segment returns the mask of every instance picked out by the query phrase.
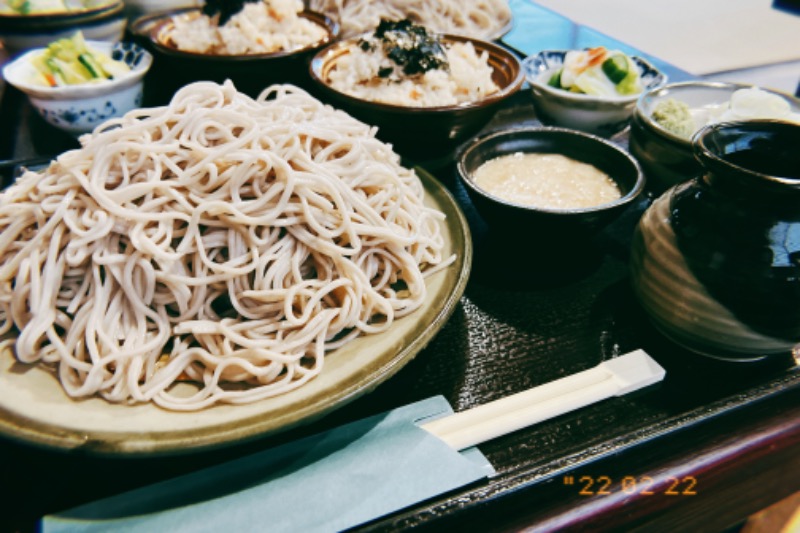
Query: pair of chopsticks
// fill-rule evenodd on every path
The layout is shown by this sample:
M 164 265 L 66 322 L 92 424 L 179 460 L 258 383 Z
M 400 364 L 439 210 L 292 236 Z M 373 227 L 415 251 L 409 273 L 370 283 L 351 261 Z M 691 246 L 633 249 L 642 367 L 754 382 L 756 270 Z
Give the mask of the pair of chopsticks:
M 501 399 L 425 423 L 421 427 L 444 441 L 455 450 L 462 450 L 526 427 L 614 396 L 620 396 L 664 380 L 666 372 L 658 363 L 642 350 L 637 350 L 597 365 L 597 366 Z

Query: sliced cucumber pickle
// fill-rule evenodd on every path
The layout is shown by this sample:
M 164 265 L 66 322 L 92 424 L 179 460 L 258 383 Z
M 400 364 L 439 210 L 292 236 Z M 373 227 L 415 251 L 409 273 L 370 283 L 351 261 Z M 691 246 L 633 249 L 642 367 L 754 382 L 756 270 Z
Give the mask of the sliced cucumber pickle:
M 627 59 L 624 55 L 618 54 L 614 54 L 602 63 L 602 69 L 606 76 L 615 84 L 619 83 L 629 74 L 629 67 Z
M 561 77 L 562 69 L 558 69 L 550 78 L 548 81 L 548 85 L 557 88 L 563 88 L 561 84 Z
M 102 68 L 98 62 L 90 54 L 84 53 L 78 56 L 79 61 L 88 71 L 93 78 L 106 78 L 105 74 Z

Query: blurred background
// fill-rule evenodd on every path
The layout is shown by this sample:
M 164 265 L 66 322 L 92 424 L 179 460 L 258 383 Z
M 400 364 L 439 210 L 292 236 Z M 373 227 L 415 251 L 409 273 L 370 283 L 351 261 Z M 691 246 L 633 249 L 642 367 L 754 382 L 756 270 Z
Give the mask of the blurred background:
M 795 94 L 800 84 L 800 0 L 745 0 L 536 0 L 536 3 L 668 62 L 690 73 L 717 81 L 731 81 L 757 84 Z

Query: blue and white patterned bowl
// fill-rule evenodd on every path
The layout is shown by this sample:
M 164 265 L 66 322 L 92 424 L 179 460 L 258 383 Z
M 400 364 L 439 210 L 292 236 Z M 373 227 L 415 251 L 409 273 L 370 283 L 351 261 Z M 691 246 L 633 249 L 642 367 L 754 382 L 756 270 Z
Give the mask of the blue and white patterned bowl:
M 48 87 L 32 83 L 34 68 L 30 60 L 33 55 L 41 53 L 43 49 L 32 50 L 20 56 L 3 68 L 3 75 L 6 81 L 27 95 L 31 104 L 48 123 L 73 135 L 78 135 L 89 132 L 109 119 L 122 116 L 127 112 L 141 106 L 143 93 L 144 77 L 152 63 L 152 56 L 144 49 L 133 43 L 111 43 L 100 41 L 87 41 L 89 48 L 108 54 L 113 58 L 126 62 L 131 68 L 130 72 L 111 80 L 94 83 L 57 87 Z
M 570 92 L 550 86 L 548 82 L 554 72 L 563 65 L 565 55 L 570 50 L 546 50 L 523 60 L 523 66 L 527 80 L 530 85 L 538 118 L 544 123 L 575 129 L 606 137 L 611 136 L 623 130 L 628 124 L 640 94 L 627 96 L 605 97 Z M 644 92 L 666 84 L 668 77 L 647 61 L 634 55 L 633 60 L 640 70 Z

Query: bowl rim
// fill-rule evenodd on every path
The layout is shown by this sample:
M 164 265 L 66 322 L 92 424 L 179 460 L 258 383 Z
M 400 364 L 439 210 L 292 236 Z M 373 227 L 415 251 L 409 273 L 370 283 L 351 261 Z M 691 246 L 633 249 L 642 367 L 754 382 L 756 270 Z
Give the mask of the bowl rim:
M 13 25 L 37 26 L 49 23 L 73 23 L 80 22 L 81 18 L 91 17 L 124 11 L 125 3 L 123 0 L 112 0 L 108 2 L 88 9 L 69 11 L 63 11 L 27 14 L 0 13 L 0 25 L 8 24 Z
M 320 40 L 302 47 L 289 50 L 282 50 L 268 53 L 227 55 L 215 54 L 207 54 L 182 50 L 163 44 L 157 35 L 175 16 L 201 11 L 202 7 L 192 6 L 154 13 L 142 16 L 131 23 L 129 29 L 132 34 L 147 41 L 156 51 L 169 57 L 215 62 L 250 61 L 288 57 L 292 57 L 321 48 L 336 40 L 340 31 L 340 25 L 325 14 L 306 9 L 298 13 L 298 16 L 306 19 L 324 28 L 327 35 Z
M 335 89 L 321 78 L 320 71 L 323 65 L 340 50 L 349 47 L 371 32 L 367 32 L 360 35 L 338 40 L 329 44 L 315 54 L 309 65 L 309 74 L 314 83 L 335 95 L 342 100 L 355 106 L 376 108 L 397 113 L 443 113 L 487 107 L 504 99 L 518 91 L 524 82 L 524 74 L 520 60 L 511 50 L 496 42 L 461 35 L 445 33 L 436 34 L 443 42 L 468 42 L 476 44 L 505 58 L 516 64 L 517 72 L 513 80 L 504 87 L 478 100 L 456 104 L 424 107 L 418 106 L 409 106 L 372 101 L 353 96 Z
M 800 191 L 800 179 L 750 169 L 729 160 L 717 153 L 710 145 L 711 136 L 716 135 L 725 130 L 748 130 L 763 131 L 771 128 L 781 130 L 795 130 L 800 131 L 800 124 L 774 119 L 753 119 L 751 120 L 723 121 L 709 124 L 700 128 L 694 135 L 691 148 L 695 157 L 700 161 L 704 159 L 714 165 L 726 168 L 736 172 L 750 175 L 766 182 L 787 187 L 795 191 Z
M 786 92 L 754 84 L 735 82 L 696 80 L 686 80 L 664 84 L 642 93 L 637 101 L 634 111 L 634 116 L 647 126 L 649 131 L 688 150 L 692 149 L 693 138 L 706 126 L 699 127 L 690 138 L 682 137 L 668 130 L 652 119 L 652 115 L 644 110 L 644 102 L 649 99 L 664 97 L 662 93 L 677 89 L 687 88 L 708 89 L 721 89 L 730 90 L 730 94 L 740 89 L 757 88 L 784 98 L 800 109 L 800 98 Z M 756 120 L 767 120 L 765 119 L 752 119 Z
M 646 92 L 665 86 L 668 82 L 668 75 L 645 58 L 637 55 L 630 55 L 631 59 L 638 64 L 656 72 L 659 76 L 658 82 L 650 87 L 645 87 L 641 93 L 631 95 L 607 96 L 600 96 L 581 93 L 575 93 L 552 87 L 539 81 L 538 78 L 553 69 L 540 70 L 534 73 L 529 66 L 536 60 L 547 54 L 559 53 L 564 55 L 572 49 L 547 49 L 528 56 L 521 61 L 526 81 L 534 88 L 543 91 L 547 94 L 566 100 L 615 104 L 627 104 L 635 102 Z
M 128 72 L 119 77 L 95 84 L 89 83 L 56 87 L 41 86 L 30 83 L 23 79 L 16 77 L 17 71 L 22 68 L 29 60 L 33 56 L 43 52 L 45 47 L 28 50 L 3 67 L 2 72 L 3 77 L 7 82 L 28 95 L 35 98 L 50 100 L 63 100 L 79 99 L 113 93 L 118 89 L 125 88 L 141 80 L 152 66 L 153 56 L 146 49 L 134 43 L 130 43 L 139 48 L 143 55 L 139 63 Z M 108 54 L 117 43 L 107 41 L 85 40 L 88 46 Z
M 508 20 L 494 31 L 484 38 L 484 40 L 495 42 L 501 41 L 503 37 L 510 33 L 516 26 L 515 17 L 514 19 L 513 13 L 511 13 Z
M 540 126 L 516 126 L 492 131 L 475 137 L 464 145 L 457 155 L 457 173 L 462 183 L 474 192 L 491 201 L 505 206 L 530 212 L 552 215 L 571 215 L 601 212 L 619 206 L 633 202 L 642 192 L 645 188 L 646 178 L 638 161 L 629 152 L 610 140 L 591 133 L 564 127 L 554 126 Z M 624 195 L 613 201 L 582 208 L 551 208 L 527 205 L 507 200 L 494 195 L 474 183 L 474 179 L 464 166 L 464 162 L 468 154 L 489 140 L 499 137 L 526 133 L 550 135 L 552 133 L 564 134 L 570 136 L 582 137 L 592 142 L 597 142 L 619 153 L 632 165 L 636 172 L 636 180 L 630 190 Z

